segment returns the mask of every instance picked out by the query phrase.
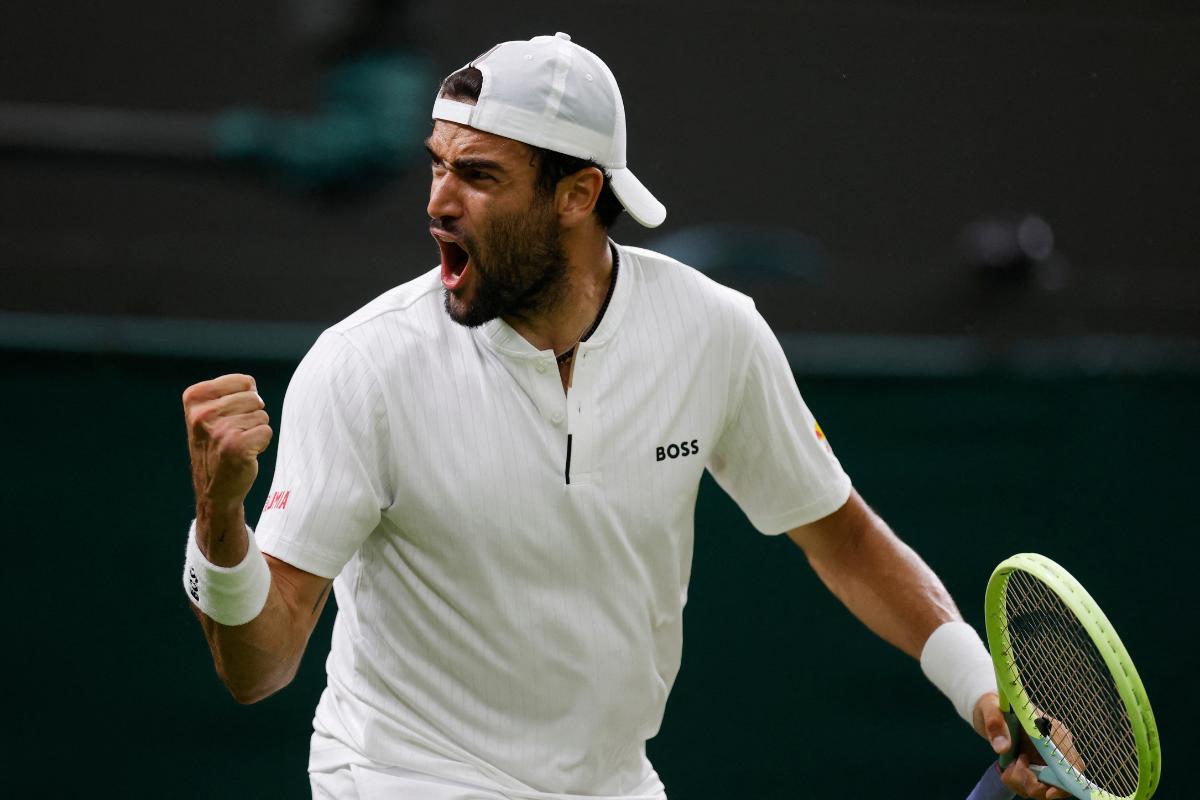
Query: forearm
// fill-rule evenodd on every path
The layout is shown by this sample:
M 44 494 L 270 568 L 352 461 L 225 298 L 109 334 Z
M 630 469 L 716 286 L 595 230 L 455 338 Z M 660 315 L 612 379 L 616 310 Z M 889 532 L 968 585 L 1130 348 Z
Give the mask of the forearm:
M 197 508 L 196 541 L 201 552 L 212 564 L 231 568 L 246 558 L 265 558 L 272 577 L 264 606 L 254 618 L 244 624 L 234 625 L 220 624 L 193 605 L 211 651 L 218 674 L 235 698 L 242 703 L 255 702 L 286 686 L 295 675 L 309 635 L 323 605 L 329 584 L 326 580 L 321 594 L 310 609 L 300 609 L 302 589 L 292 582 L 288 565 L 250 550 L 243 510 L 239 505 L 235 511 L 218 515 L 201 507 Z
M 996 706 L 995 683 L 990 657 L 973 629 L 961 622 L 961 615 L 941 581 L 916 553 L 901 541 L 854 491 L 845 505 L 832 515 L 789 532 L 789 536 L 802 548 L 820 578 L 848 609 L 878 635 L 921 662 L 922 671 L 951 701 L 960 715 L 969 723 L 980 710 L 981 698 L 990 698 L 991 706 Z M 977 730 L 984 733 L 983 719 L 974 722 Z
M 825 584 L 870 630 L 914 658 L 918 658 L 929 635 L 944 622 L 962 619 L 958 609 L 939 578 L 914 551 L 898 538 L 883 521 L 855 496 L 847 509 L 836 533 L 823 538 L 817 547 L 793 533 L 793 538 L 803 547 L 814 570 Z
M 273 584 L 262 612 L 248 623 L 238 626 L 227 626 L 215 622 L 193 605 L 193 610 L 198 618 L 212 654 L 217 673 L 235 699 L 241 703 L 254 703 L 287 686 L 296 673 L 308 638 L 308 632 L 295 624 L 296 611 L 287 601 L 278 587 Z

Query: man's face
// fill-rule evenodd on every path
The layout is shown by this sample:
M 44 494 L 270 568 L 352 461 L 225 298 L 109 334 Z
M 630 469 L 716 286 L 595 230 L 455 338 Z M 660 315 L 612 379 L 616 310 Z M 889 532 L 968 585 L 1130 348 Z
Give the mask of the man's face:
M 566 288 L 567 264 L 552 196 L 545 196 L 535 188 L 536 164 L 531 151 L 525 144 L 457 124 L 439 120 L 426 144 L 432 160 L 432 180 L 428 209 L 430 228 L 440 249 L 446 310 L 454 321 L 473 328 L 499 316 L 526 317 L 552 308 L 561 300 Z

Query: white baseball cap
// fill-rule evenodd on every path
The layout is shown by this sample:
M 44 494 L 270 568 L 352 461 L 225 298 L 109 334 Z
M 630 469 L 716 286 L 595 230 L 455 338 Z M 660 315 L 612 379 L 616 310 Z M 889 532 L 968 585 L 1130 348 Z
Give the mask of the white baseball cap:
M 609 172 L 612 190 L 629 214 L 644 227 L 658 227 L 665 219 L 666 209 L 626 166 L 626 126 L 622 98 L 615 79 L 600 57 L 572 42 L 568 34 L 560 32 L 552 36 L 538 36 L 530 40 L 502 42 L 464 66 L 477 68 L 482 74 L 482 89 L 475 105 L 439 96 L 433 106 L 432 118 L 454 122 L 548 150 L 593 161 Z

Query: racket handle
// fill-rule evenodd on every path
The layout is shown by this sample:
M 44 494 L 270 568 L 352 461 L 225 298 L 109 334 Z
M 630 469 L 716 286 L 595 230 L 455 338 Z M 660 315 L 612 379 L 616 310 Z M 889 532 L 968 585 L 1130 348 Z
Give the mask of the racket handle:
M 1017 758 L 1019 751 L 1019 744 L 1021 739 L 1022 733 L 1021 727 L 1015 715 L 1010 712 L 1005 712 L 1004 716 L 1008 727 L 1009 734 L 1010 748 L 1007 752 L 1000 755 L 998 761 L 1001 770 L 1003 770 Z
M 1012 800 L 1016 795 L 1002 783 L 999 770 L 994 762 L 988 768 L 966 800 Z

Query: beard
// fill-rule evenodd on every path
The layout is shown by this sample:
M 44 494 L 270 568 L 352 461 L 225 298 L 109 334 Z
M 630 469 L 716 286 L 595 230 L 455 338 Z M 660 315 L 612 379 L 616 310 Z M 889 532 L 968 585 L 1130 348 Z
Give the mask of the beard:
M 526 318 L 551 310 L 561 302 L 566 294 L 568 269 L 558 221 L 551 203 L 534 201 L 530 209 L 495 218 L 475 236 L 463 236 L 463 247 L 470 255 L 473 290 L 470 297 L 444 289 L 445 310 L 454 322 L 469 327 L 476 327 L 502 316 Z

